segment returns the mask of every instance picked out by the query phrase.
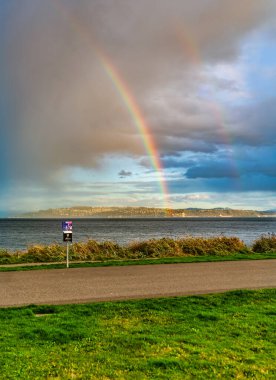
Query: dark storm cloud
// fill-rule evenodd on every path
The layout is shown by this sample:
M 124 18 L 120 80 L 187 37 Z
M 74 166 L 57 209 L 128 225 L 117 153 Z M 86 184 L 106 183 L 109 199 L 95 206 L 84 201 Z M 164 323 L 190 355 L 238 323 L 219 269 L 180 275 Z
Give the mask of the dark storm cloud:
M 132 176 L 132 172 L 124 170 L 121 170 L 118 174 L 120 178 L 123 178 Z
M 185 175 L 188 178 L 240 178 L 247 175 L 259 177 L 259 176 L 274 177 L 276 178 L 276 158 L 274 146 L 264 146 L 262 147 L 237 147 L 234 152 L 219 152 L 215 157 L 203 155 L 199 155 L 192 160 L 188 161 L 184 159 L 178 161 L 178 167 L 187 168 Z M 183 166 L 181 166 L 181 161 L 183 161 Z
M 215 153 L 223 142 L 219 127 L 202 101 L 188 93 L 195 94 L 202 78 L 196 74 L 198 64 L 222 62 L 235 59 L 238 55 L 241 41 L 252 31 L 269 22 L 276 7 L 275 1 L 243 0 L 200 0 L 191 2 L 180 0 L 141 0 L 137 1 L 123 0 L 85 0 L 81 2 L 57 0 L 11 0 L 0 4 L 1 33 L 0 43 L 2 47 L 0 80 L 4 85 L 0 91 L 9 94 L 8 108 L 13 116 L 4 120 L 0 127 L 2 131 L 9 129 L 10 177 L 55 183 L 67 166 L 94 167 L 100 165 L 101 158 L 109 154 L 131 154 L 137 157 L 145 155 L 145 150 L 134 123 L 117 91 L 102 67 L 95 45 L 108 54 L 128 84 L 143 112 L 162 155 L 169 155 L 184 151 Z M 252 132 L 246 124 L 243 132 L 233 127 L 232 134 L 246 143 Z M 236 82 L 217 80 L 216 87 L 235 90 Z M 270 124 L 265 124 L 263 135 L 268 139 L 274 135 Z M 188 39 L 195 52 L 189 52 L 184 47 Z M 258 127 L 252 127 L 257 139 L 260 135 Z M 195 62 L 196 54 L 200 55 L 201 62 Z M 187 170 L 191 174 L 196 168 Z
M 170 181 L 170 191 L 176 193 L 182 190 L 200 192 L 214 191 L 218 192 L 259 191 L 271 192 L 275 191 L 276 179 L 276 158 L 274 146 L 266 146 L 262 147 L 251 147 L 236 149 L 235 154 L 226 153 L 221 153 L 214 157 L 199 155 L 189 162 L 184 159 L 182 168 L 180 160 L 178 167 L 183 169 L 183 179 L 179 179 Z
M 276 178 L 271 178 L 263 175 L 259 175 L 246 175 L 242 177 L 238 178 L 213 178 L 177 179 L 169 182 L 169 190 L 171 195 L 177 194 L 196 193 L 232 193 L 255 192 L 270 192 L 275 193 L 276 183 Z M 265 199 L 263 195 L 261 196 Z
M 181 169 L 188 168 L 194 165 L 195 165 L 195 160 L 194 160 L 187 158 L 186 159 L 182 157 L 164 157 L 166 158 L 162 159 L 162 164 L 164 168 L 172 169 L 173 168 Z
M 232 113 L 232 117 L 236 119 L 230 132 L 231 137 L 235 138 L 237 143 L 253 146 L 274 145 L 276 141 L 275 125 L 276 119 L 276 97 L 270 99 L 262 100 L 258 103 L 251 106 L 238 109 Z
M 227 178 L 238 177 L 239 175 L 236 171 L 231 162 L 212 162 L 210 163 L 205 165 L 203 164 L 189 168 L 185 174 L 187 178 Z

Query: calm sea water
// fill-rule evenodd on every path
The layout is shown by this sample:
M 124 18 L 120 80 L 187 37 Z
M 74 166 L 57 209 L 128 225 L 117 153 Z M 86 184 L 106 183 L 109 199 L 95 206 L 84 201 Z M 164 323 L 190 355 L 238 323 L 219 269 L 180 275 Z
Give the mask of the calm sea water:
M 120 244 L 126 244 L 132 241 L 143 240 L 165 237 L 179 238 L 190 235 L 197 236 L 216 236 L 220 235 L 231 236 L 237 236 L 249 245 L 257 238 L 263 234 L 272 233 L 276 233 L 276 218 L 184 218 L 174 219 L 73 219 L 73 241 L 85 241 L 89 239 L 94 239 L 98 241 L 102 241 L 109 240 L 118 242 Z M 6 248 L 10 250 L 26 249 L 28 245 L 35 244 L 50 244 L 54 242 L 62 243 L 62 231 L 60 219 L 0 219 L 0 248 Z

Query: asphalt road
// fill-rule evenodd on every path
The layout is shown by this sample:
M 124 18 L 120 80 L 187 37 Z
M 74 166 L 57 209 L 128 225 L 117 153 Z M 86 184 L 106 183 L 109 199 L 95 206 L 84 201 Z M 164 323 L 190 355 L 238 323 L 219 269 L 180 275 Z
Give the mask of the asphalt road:
M 97 301 L 123 299 L 146 298 L 222 292 L 227 290 L 269 288 L 276 287 L 276 259 L 274 260 L 239 261 L 208 263 L 200 263 L 149 265 L 142 265 L 119 267 L 77 268 L 71 269 L 45 270 L 14 272 L 0 272 L 0 307 L 34 304 L 57 304 L 80 303 Z

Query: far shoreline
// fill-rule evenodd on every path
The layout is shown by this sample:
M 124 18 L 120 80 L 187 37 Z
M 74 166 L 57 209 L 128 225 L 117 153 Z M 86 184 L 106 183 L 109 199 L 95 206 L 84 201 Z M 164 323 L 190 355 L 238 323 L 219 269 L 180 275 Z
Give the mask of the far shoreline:
M 161 219 L 170 220 L 199 219 L 255 219 L 259 219 L 276 218 L 276 215 L 267 215 L 257 216 L 253 215 L 251 216 L 247 215 L 235 216 L 229 216 L 225 215 L 221 216 L 207 216 L 209 215 L 201 216 L 171 216 L 165 217 L 167 216 L 131 216 L 127 217 L 121 216 L 75 216 L 65 215 L 63 216 L 18 216 L 0 217 L 0 219 L 21 220 L 26 220 L 30 219 L 35 220 L 35 219 L 39 220 L 44 219 L 54 220 L 54 219 L 58 220 L 67 219 L 90 219 L 99 220 L 99 219 L 103 220 L 114 219 L 112 220 L 121 219 L 130 220 L 141 219 L 156 220 L 156 219 L 163 220 Z
M 276 209 L 269 209 L 259 210 L 249 209 L 235 209 L 226 207 L 208 208 L 169 208 L 147 207 L 122 207 L 106 206 L 102 207 L 78 206 L 71 206 L 73 207 L 52 208 L 34 211 L 14 212 L 9 215 L 9 218 L 18 219 L 32 218 L 39 219 L 65 218 L 106 219 L 175 219 L 208 218 L 259 218 L 276 217 Z

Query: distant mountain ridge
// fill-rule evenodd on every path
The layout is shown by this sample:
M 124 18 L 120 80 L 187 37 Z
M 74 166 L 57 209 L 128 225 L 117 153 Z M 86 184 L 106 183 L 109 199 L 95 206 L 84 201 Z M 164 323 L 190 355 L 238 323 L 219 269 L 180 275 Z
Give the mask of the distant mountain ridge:
M 91 218 L 126 218 L 139 217 L 143 218 L 148 217 L 261 217 L 276 216 L 276 211 L 272 210 L 268 211 L 244 210 L 239 210 L 227 208 L 221 208 L 205 209 L 197 208 L 175 209 L 154 208 L 144 207 L 99 207 L 75 206 L 74 207 L 49 209 L 45 210 L 41 210 L 34 212 L 29 212 L 18 215 L 17 217 L 22 218 Z

